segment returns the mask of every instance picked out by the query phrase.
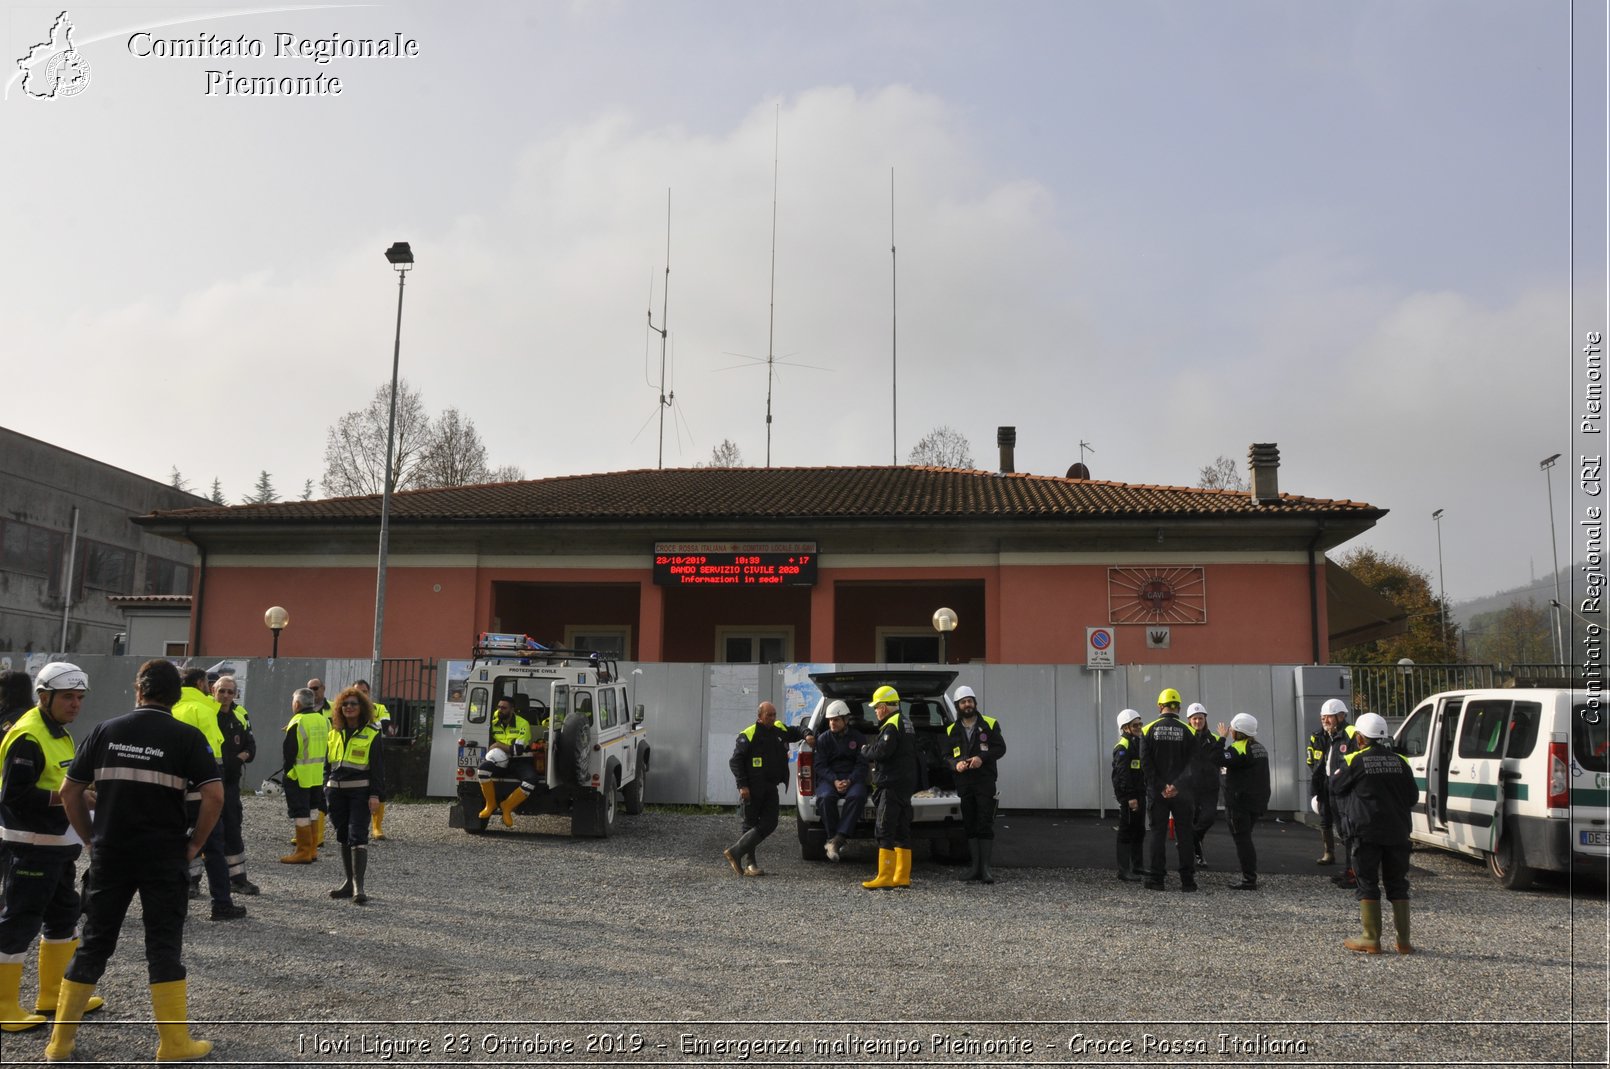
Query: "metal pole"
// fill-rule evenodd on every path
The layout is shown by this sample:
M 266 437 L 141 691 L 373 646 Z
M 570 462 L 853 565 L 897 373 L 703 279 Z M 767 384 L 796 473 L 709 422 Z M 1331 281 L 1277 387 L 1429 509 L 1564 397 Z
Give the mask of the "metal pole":
M 1561 455 L 1555 454 L 1539 463 L 1544 472 L 1548 491 L 1548 506 L 1551 536 L 1551 551 L 1553 555 L 1555 595 L 1553 604 L 1555 657 L 1557 664 L 1565 664 L 1561 607 L 1563 603 L 1560 586 L 1560 570 L 1558 562 L 1557 541 L 1555 526 L 1555 516 L 1552 503 L 1552 468 Z
M 72 602 L 73 576 L 76 557 L 76 546 L 79 524 L 79 508 L 75 506 L 72 510 L 72 529 L 63 583 L 63 616 L 61 636 L 60 653 L 68 653 L 67 646 L 70 610 Z
M 400 355 L 400 336 L 406 268 L 398 271 L 399 287 L 393 364 L 391 382 L 386 461 L 383 479 L 382 509 L 379 540 L 377 572 L 377 585 L 372 663 L 372 676 L 378 688 L 380 684 L 381 670 L 384 608 L 386 588 L 389 535 L 389 513 L 394 480 L 392 468 L 395 432 L 395 416 Z
M 1443 644 L 1443 658 L 1448 656 L 1448 638 L 1446 610 L 1447 606 L 1443 576 L 1443 557 L 1440 527 L 1440 520 L 1444 510 L 1439 509 L 1434 511 L 1432 518 L 1436 524 L 1438 553 L 1439 575 L 1439 591 L 1441 627 L 1441 640 Z

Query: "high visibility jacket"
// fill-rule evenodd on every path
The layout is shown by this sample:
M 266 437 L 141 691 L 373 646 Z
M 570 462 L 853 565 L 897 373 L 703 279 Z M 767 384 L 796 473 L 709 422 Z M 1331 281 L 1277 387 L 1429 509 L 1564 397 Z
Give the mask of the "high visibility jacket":
M 1192 772 L 1204 742 L 1191 727 L 1176 714 L 1166 714 L 1142 727 L 1141 760 L 1146 789 L 1150 795 L 1161 795 L 1167 786 L 1172 785 L 1182 794 L 1193 794 Z
M 1227 809 L 1238 809 L 1260 816 L 1266 811 L 1271 792 L 1268 752 L 1254 737 L 1233 741 L 1227 740 L 1222 752 L 1222 763 L 1226 770 L 1225 781 L 1225 803 Z
M 491 727 L 491 740 L 493 744 L 507 746 L 517 743 L 528 749 L 532 741 L 532 730 L 528 720 L 516 714 L 513 725 L 505 725 L 494 715 Z
M 870 764 L 872 786 L 876 789 L 895 792 L 896 796 L 903 794 L 908 797 L 918 788 L 918 759 L 914 735 L 905 729 L 899 712 L 894 712 L 880 723 L 877 736 L 866 746 L 864 753 Z
M 1363 743 L 1342 758 L 1342 768 L 1332 778 L 1329 785 L 1332 799 L 1340 808 L 1352 836 L 1360 840 L 1387 845 L 1404 845 L 1410 841 L 1412 810 L 1419 800 L 1419 789 L 1408 760 L 1382 743 Z
M 292 781 L 305 788 L 317 787 L 322 782 L 329 737 L 332 733 L 324 713 L 318 710 L 307 710 L 293 717 L 286 727 L 286 733 L 294 739 L 294 748 L 289 742 L 285 748 L 289 763 L 286 774 Z
M 368 723 L 354 730 L 333 730 L 327 735 L 325 785 L 333 790 L 350 790 L 383 796 L 380 779 L 380 732 L 374 723 Z
M 799 740 L 803 737 L 799 729 L 776 722 L 763 726 L 757 721 L 739 732 L 729 766 L 738 787 L 773 788 L 788 781 L 788 744 Z
M 195 687 L 183 687 L 179 701 L 171 708 L 174 718 L 200 730 L 207 741 L 215 762 L 221 762 L 223 751 L 223 733 L 218 723 L 219 703 Z
M 1111 775 L 1115 798 L 1120 803 L 1126 803 L 1131 800 L 1144 800 L 1145 788 L 1140 755 L 1140 738 L 1125 734 L 1120 736 L 1112 751 L 1112 770 Z
M 36 707 L 19 718 L 0 742 L 0 817 L 4 822 L 3 837 L 5 841 L 43 846 L 70 846 L 67 836 L 69 825 L 64 808 L 50 805 L 50 792 L 59 790 L 74 755 L 73 741 L 64 727 L 47 721 Z
M 964 724 L 959 720 L 946 726 L 950 768 L 954 768 L 955 763 L 976 756 L 981 758 L 983 763 L 979 769 L 954 774 L 959 780 L 976 782 L 996 779 L 996 763 L 1006 751 L 1004 734 L 995 718 L 980 714 L 970 742 Z
M 1323 732 L 1316 733 L 1325 741 L 1322 760 L 1311 768 L 1310 794 L 1315 795 L 1326 795 L 1327 783 L 1344 765 L 1346 755 L 1356 749 L 1356 727 L 1350 723 L 1344 723 L 1334 735 Z
M 389 711 L 386 706 L 378 701 L 373 701 L 374 712 L 373 720 L 378 723 L 390 719 Z

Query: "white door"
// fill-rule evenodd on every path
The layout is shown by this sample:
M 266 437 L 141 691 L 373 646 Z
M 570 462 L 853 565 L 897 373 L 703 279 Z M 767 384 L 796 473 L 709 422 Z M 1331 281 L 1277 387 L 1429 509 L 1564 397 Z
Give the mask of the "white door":
M 1431 756 L 1435 709 L 1434 703 L 1426 702 L 1414 711 L 1399 728 L 1395 741 L 1396 751 L 1409 762 L 1421 793 L 1412 813 L 1412 836 L 1422 839 L 1430 839 L 1431 829 L 1429 813 L 1428 772 Z
M 1448 764 L 1448 816 L 1450 833 L 1455 844 L 1482 852 L 1494 851 L 1500 834 L 1504 803 L 1501 764 L 1507 743 L 1513 703 L 1507 699 L 1482 698 L 1465 702 L 1461 711 L 1456 745 Z

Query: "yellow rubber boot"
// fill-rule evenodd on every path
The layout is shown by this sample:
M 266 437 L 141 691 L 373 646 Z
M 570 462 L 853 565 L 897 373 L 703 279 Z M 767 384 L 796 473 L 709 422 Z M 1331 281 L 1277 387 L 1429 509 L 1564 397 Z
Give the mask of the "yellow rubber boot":
M 509 828 L 513 828 L 513 810 L 529 796 L 523 788 L 518 787 L 501 803 L 502 823 Z
M 0 1030 L 7 1032 L 18 1032 L 33 1029 L 45 1023 L 47 1019 L 43 1015 L 26 1013 L 21 1008 L 19 998 L 23 961 L 0 962 Z
M 281 863 L 290 864 L 300 864 L 309 863 L 316 860 L 313 844 L 314 829 L 311 824 L 297 824 L 296 829 L 296 850 L 290 855 L 279 858 Z
M 321 811 L 316 811 L 313 820 L 314 838 L 312 844 L 314 850 L 324 845 L 325 837 L 325 814 Z M 313 860 L 317 860 L 316 851 Z
M 1360 901 L 1361 924 L 1363 929 L 1362 938 L 1348 938 L 1343 941 L 1343 946 L 1352 951 L 1367 954 L 1380 954 L 1381 904 L 1378 900 Z
M 383 830 L 383 821 L 385 809 L 385 803 L 381 802 L 371 817 L 371 838 L 375 840 L 384 840 L 386 837 Z
M 894 849 L 895 857 L 895 865 L 891 887 L 898 888 L 908 888 L 910 884 L 910 878 L 912 863 L 912 852 L 910 848 L 898 848 Z
M 882 889 L 894 886 L 894 875 L 896 863 L 896 850 L 880 848 L 878 873 L 873 879 L 861 882 L 864 889 Z
M 86 1006 L 92 996 L 95 985 L 77 983 L 63 978 L 60 986 L 55 1025 L 50 1040 L 45 1049 L 45 1056 L 48 1061 L 65 1061 L 73 1056 L 77 1031 Z
M 173 1061 L 197 1059 L 206 1056 L 214 1047 L 210 1041 L 192 1039 L 189 1034 L 187 1008 L 187 981 L 183 979 L 150 985 L 151 1000 L 159 1037 L 159 1043 L 156 1057 L 158 1061 Z
M 35 1005 L 35 1013 L 52 1014 L 56 1011 L 60 986 L 67 966 L 79 945 L 77 937 L 65 940 L 41 940 L 38 959 L 39 992 Z M 105 1003 L 101 997 L 92 995 L 81 1012 L 88 1013 L 93 1012 L 103 1007 Z
M 496 784 L 491 780 L 482 780 L 480 786 L 485 805 L 478 815 L 482 819 L 488 819 L 498 810 L 498 804 L 496 796 Z

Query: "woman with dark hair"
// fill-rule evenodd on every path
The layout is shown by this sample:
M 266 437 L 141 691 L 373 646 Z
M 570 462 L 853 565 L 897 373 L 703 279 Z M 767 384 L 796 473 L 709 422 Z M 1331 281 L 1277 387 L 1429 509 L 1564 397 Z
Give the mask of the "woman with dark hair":
M 357 905 L 367 903 L 364 886 L 367 864 L 367 848 L 371 817 L 384 800 L 384 774 L 379 732 L 374 722 L 374 706 L 367 694 L 355 686 L 344 689 L 333 703 L 326 758 L 325 782 L 330 818 L 340 846 L 346 881 L 329 892 L 331 898 L 352 898 Z

